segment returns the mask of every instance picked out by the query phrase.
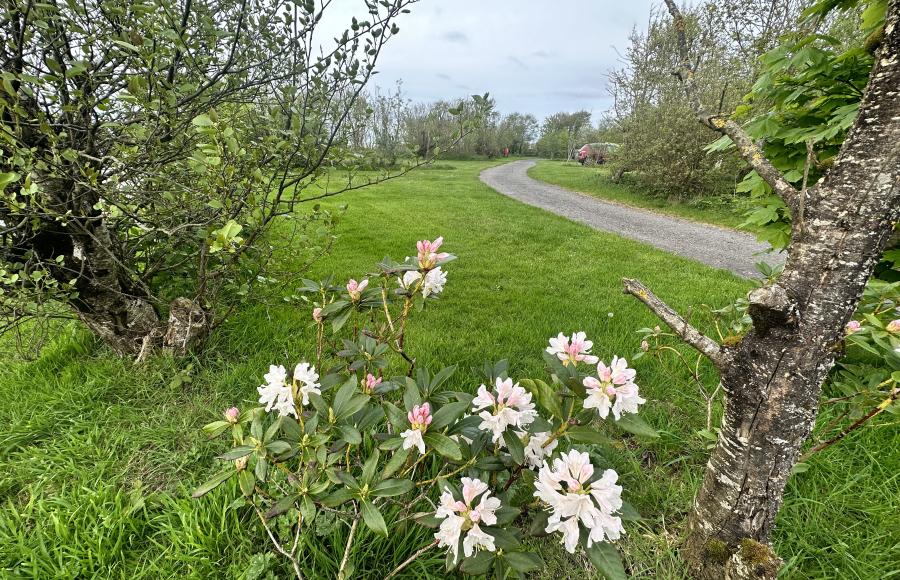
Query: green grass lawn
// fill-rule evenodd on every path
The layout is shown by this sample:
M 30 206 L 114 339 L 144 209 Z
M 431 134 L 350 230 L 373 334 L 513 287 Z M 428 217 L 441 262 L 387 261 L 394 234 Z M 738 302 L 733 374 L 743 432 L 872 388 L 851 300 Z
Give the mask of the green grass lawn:
M 722 198 L 703 198 L 687 202 L 679 202 L 662 198 L 648 196 L 629 183 L 627 177 L 620 183 L 616 184 L 611 181 L 608 168 L 604 166 L 583 166 L 576 162 L 568 162 L 541 160 L 527 172 L 533 178 L 606 200 L 648 209 L 684 218 L 736 229 L 744 220 L 743 211 L 738 204 Z
M 203 352 L 183 361 L 159 356 L 140 366 L 116 358 L 75 325 L 64 328 L 35 363 L 4 359 L 0 374 L 0 565 L 5 577 L 78 578 L 265 577 L 264 569 L 286 578 L 288 570 L 273 556 L 251 509 L 231 506 L 238 494 L 231 483 L 198 501 L 188 498 L 191 488 L 220 469 L 213 457 L 226 443 L 207 443 L 198 429 L 232 404 L 251 407 L 267 365 L 312 358 L 314 339 L 309 310 L 276 301 L 244 309 L 216 331 Z M 557 332 L 587 331 L 602 359 L 637 351 L 636 328 L 657 324 L 650 312 L 620 290 L 622 276 L 638 277 L 683 312 L 700 303 L 723 306 L 749 289 L 744 280 L 612 235 L 603 234 L 500 195 L 478 182 L 478 173 L 490 163 L 454 162 L 328 202 L 349 204 L 334 251 L 306 277 L 360 277 L 386 254 L 400 259 L 413 253 L 415 240 L 444 235 L 446 250 L 460 257 L 448 266 L 448 283 L 441 300 L 411 323 L 407 344 L 420 363 L 433 369 L 458 362 L 453 388 L 475 391 L 479 382 L 473 368 L 488 360 L 509 359 L 513 378 L 542 376 L 541 351 Z M 813 459 L 809 470 L 791 480 L 775 540 L 789 578 L 885 578 L 899 572 L 900 436 L 895 428 L 867 429 Z M 705 425 L 703 401 L 676 365 L 641 359 L 634 363 L 645 404 L 644 417 L 661 431 L 661 437 L 649 444 L 622 437 L 607 457 L 619 472 L 625 495 L 647 519 L 630 525 L 621 546 L 631 575 L 667 579 L 685 577 L 674 550 L 706 459 L 706 442 L 694 434 Z M 406 524 L 385 540 L 362 531 L 351 556 L 358 577 L 380 578 L 430 540 L 430 531 Z M 301 551 L 306 578 L 333 578 L 348 530 L 326 519 L 316 520 Z M 539 578 L 595 577 L 584 558 L 567 556 L 554 537 L 533 542 L 548 564 Z M 443 554 L 430 552 L 408 569 L 409 577 L 443 577 Z M 716 378 L 708 367 L 705 378 L 711 384 Z

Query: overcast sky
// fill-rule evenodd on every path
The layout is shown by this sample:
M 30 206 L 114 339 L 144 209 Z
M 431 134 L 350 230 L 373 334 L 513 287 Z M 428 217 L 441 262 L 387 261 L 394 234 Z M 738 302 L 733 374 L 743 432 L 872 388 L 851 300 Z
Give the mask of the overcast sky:
M 626 48 L 628 34 L 634 26 L 645 28 L 653 1 L 646 0 L 421 0 L 411 7 L 411 13 L 397 20 L 401 32 L 390 41 L 380 59 L 375 83 L 382 87 L 391 87 L 396 80 L 402 79 L 404 93 L 415 101 L 430 101 L 487 92 L 496 99 L 497 107 L 503 114 L 515 111 L 531 113 L 540 119 L 555 112 L 585 109 L 594 113 L 594 120 L 612 105 L 606 86 L 606 72 L 617 65 L 617 50 Z M 360 0 L 334 0 L 334 11 L 329 17 L 328 28 L 361 12 Z

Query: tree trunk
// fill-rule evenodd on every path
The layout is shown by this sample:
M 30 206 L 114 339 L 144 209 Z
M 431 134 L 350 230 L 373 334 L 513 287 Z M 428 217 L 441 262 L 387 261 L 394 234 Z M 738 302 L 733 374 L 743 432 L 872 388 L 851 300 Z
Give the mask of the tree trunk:
M 123 270 L 121 257 L 115 254 L 115 241 L 101 222 L 90 229 L 90 235 L 70 234 L 72 246 L 71 252 L 66 256 L 67 270 L 80 272 L 76 284 L 78 295 L 70 301 L 80 320 L 119 355 L 135 357 L 146 347 L 146 342 L 160 339 L 162 334 L 159 330 L 160 319 L 151 297 L 140 285 L 133 282 Z
M 688 532 L 682 554 L 694 574 L 701 579 L 775 578 L 781 563 L 769 546 L 787 479 L 815 422 L 822 384 L 832 367 L 847 324 L 900 216 L 900 11 L 900 0 L 889 1 L 881 45 L 856 119 L 832 168 L 816 186 L 799 192 L 781 175 L 739 125 L 705 111 L 700 100 L 685 32 L 686 24 L 674 0 L 665 0 L 678 34 L 681 63 L 678 73 L 698 118 L 702 124 L 732 138 L 742 156 L 791 208 L 792 236 L 784 271 L 775 282 L 751 292 L 748 299 L 753 328 L 737 345 L 721 347 L 698 331 L 636 280 L 625 280 L 625 291 L 640 299 L 689 344 L 707 356 L 719 369 L 726 405 L 719 436 L 688 522 Z
M 814 187 L 802 193 L 793 223 L 792 239 L 784 272 L 774 284 L 750 293 L 750 313 L 755 326 L 735 348 L 722 349 L 721 378 L 725 395 L 725 410 L 718 443 L 707 466 L 705 478 L 691 514 L 683 554 L 695 574 L 701 578 L 775 578 L 780 562 L 768 547 L 788 477 L 815 422 L 822 384 L 833 364 L 837 345 L 900 215 L 900 0 L 890 1 L 884 39 L 856 121 L 831 171 Z
M 168 325 L 163 325 L 158 310 L 159 302 L 125 265 L 129 261 L 122 251 L 117 238 L 110 233 L 102 216 L 95 214 L 85 219 L 73 220 L 62 226 L 52 223 L 43 224 L 32 237 L 32 247 L 55 278 L 61 283 L 74 279 L 76 292 L 69 299 L 69 304 L 83 323 L 99 338 L 120 356 L 143 359 L 155 348 L 161 346 L 170 350 L 177 356 L 182 356 L 207 335 L 212 320 L 207 311 L 195 302 L 186 298 L 176 298 L 169 306 Z M 56 262 L 61 255 L 62 263 Z

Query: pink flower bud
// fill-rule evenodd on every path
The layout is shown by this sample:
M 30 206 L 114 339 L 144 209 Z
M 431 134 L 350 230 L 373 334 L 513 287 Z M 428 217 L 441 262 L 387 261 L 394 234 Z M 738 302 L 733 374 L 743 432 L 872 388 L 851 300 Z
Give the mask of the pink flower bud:
M 855 320 L 852 320 L 846 324 L 845 331 L 847 335 L 852 334 L 860 330 L 861 330 L 862 326 L 860 322 Z
M 376 387 L 382 383 L 383 379 L 379 377 L 377 378 L 370 373 L 361 381 L 363 390 L 368 394 L 372 393 Z
M 900 333 L 900 319 L 895 319 L 888 323 L 886 327 L 886 331 L 893 333 Z
M 351 279 L 347 282 L 346 288 L 352 300 L 356 301 L 359 300 L 363 292 L 367 287 L 369 283 L 368 279 L 365 279 L 358 283 L 355 279 Z
M 227 422 L 234 424 L 238 423 L 240 412 L 237 407 L 232 407 L 224 410 L 224 416 Z
M 424 432 L 433 419 L 430 413 L 430 404 L 426 402 L 421 405 L 414 406 L 413 410 L 409 412 L 407 417 L 413 429 L 417 429 Z
M 419 267 L 424 270 L 429 270 L 434 268 L 438 262 L 448 258 L 449 254 L 443 252 L 439 253 L 437 251 L 443 243 L 443 238 L 439 237 L 433 241 L 425 240 L 417 241 L 418 259 Z
M 649 351 L 649 345 L 648 341 L 644 340 L 643 340 L 640 345 L 641 350 L 645 352 Z
M 321 323 L 323 320 L 322 312 L 322 308 L 318 307 L 315 307 L 312 312 L 312 316 L 313 320 L 317 323 Z

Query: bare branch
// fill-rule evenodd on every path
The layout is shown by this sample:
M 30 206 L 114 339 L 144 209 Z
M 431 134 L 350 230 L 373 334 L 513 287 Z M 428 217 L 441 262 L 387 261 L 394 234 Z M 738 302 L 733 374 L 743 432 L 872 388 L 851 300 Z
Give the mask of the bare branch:
M 690 58 L 686 34 L 686 22 L 683 15 L 674 0 L 664 0 L 668 10 L 672 17 L 677 36 L 677 43 L 681 62 L 676 73 L 681 81 L 694 112 L 701 123 L 711 129 L 730 138 L 737 148 L 741 156 L 792 210 L 796 211 L 799 205 L 800 194 L 791 183 L 786 180 L 780 171 L 771 164 L 761 149 L 738 123 L 707 111 L 702 104 L 697 90 L 695 68 Z
M 691 325 L 673 309 L 657 297 L 645 286 L 639 281 L 635 279 L 623 278 L 624 293 L 634 296 L 643 303 L 688 344 L 710 359 L 718 369 L 722 370 L 727 363 L 727 358 L 721 349 L 718 343 L 703 334 Z

